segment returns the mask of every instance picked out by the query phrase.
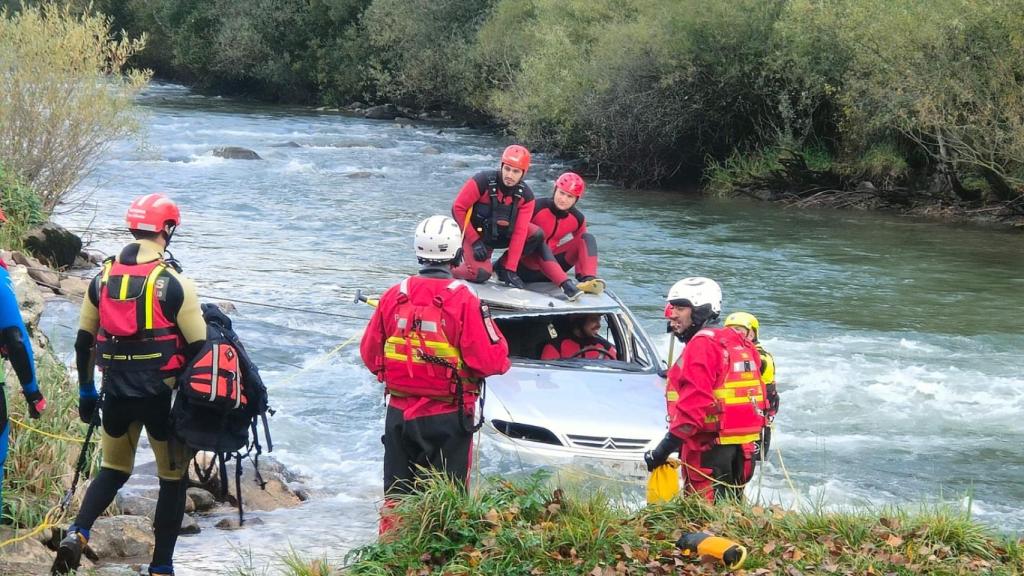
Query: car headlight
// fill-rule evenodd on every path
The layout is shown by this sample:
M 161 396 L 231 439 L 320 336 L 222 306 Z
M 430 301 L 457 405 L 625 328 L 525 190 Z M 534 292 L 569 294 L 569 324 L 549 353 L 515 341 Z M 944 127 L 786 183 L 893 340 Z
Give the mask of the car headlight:
M 511 438 L 561 446 L 562 442 L 558 439 L 556 435 L 546 428 L 525 424 L 510 422 L 502 420 L 490 420 L 491 423 L 498 432 Z

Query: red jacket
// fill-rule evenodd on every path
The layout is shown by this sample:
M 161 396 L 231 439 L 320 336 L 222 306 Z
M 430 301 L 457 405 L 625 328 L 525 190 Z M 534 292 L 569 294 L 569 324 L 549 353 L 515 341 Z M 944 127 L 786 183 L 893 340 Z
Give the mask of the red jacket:
M 558 247 L 563 238 L 571 234 L 573 239 L 578 238 L 587 231 L 584 215 L 575 206 L 564 212 L 557 209 L 552 198 L 543 198 L 536 201 L 534 209 L 532 223 L 543 229 L 545 242 L 552 250 Z
M 449 277 L 414 276 L 409 278 L 407 286 L 409 301 L 418 305 L 429 305 L 437 295 L 444 293 L 443 329 L 449 343 L 459 350 L 466 372 L 480 378 L 505 373 L 510 367 L 507 342 L 471 288 L 460 282 L 458 289 L 446 290 L 454 280 Z M 365 366 L 380 378 L 384 376 L 385 344 L 390 336 L 397 333 L 397 311 L 399 307 L 400 284 L 392 287 L 381 296 L 379 304 L 367 326 L 360 345 L 360 353 Z M 411 396 L 391 396 L 390 405 L 406 411 L 406 419 L 456 411 L 457 405 L 447 401 Z M 467 409 L 472 410 L 476 396 L 467 392 L 462 400 Z M 427 370 L 424 364 L 415 364 L 415 370 Z
M 515 190 L 506 189 L 500 178 L 500 171 L 485 171 L 477 174 L 466 181 L 453 203 L 452 213 L 455 220 L 463 230 L 465 239 L 471 244 L 481 238 L 473 223 L 482 213 L 490 214 L 490 183 L 495 181 L 499 202 L 506 205 L 511 204 L 515 199 Z M 524 181 L 515 187 L 520 190 L 522 196 L 515 217 L 514 226 L 508 248 L 505 267 L 509 270 L 517 270 L 533 214 L 535 202 L 533 192 Z M 467 226 L 467 215 L 472 208 L 474 213 L 469 226 Z
M 598 347 L 608 351 L 607 355 L 595 350 L 586 351 L 581 357 L 587 359 L 608 359 L 613 360 L 617 359 L 617 353 L 615 347 L 609 342 L 603 338 L 599 337 L 583 339 L 582 341 L 572 336 L 568 336 L 545 344 L 542 350 L 541 359 L 548 360 L 569 359 L 585 347 Z
M 713 391 L 725 380 L 727 352 L 719 341 L 727 342 L 730 347 L 737 346 L 749 349 L 755 366 L 760 370 L 760 360 L 754 345 L 731 329 L 704 329 L 687 343 L 680 358 L 669 371 L 666 394 L 670 433 L 684 440 L 691 449 L 702 449 L 716 440 L 717 432 L 707 426 L 708 417 L 716 415 L 720 407 Z M 717 337 L 705 337 L 709 333 Z

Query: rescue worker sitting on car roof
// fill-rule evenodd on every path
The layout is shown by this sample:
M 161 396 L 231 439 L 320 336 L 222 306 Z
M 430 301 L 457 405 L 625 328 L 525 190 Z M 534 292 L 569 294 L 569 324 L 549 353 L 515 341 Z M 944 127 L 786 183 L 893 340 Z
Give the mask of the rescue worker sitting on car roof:
M 578 203 L 583 197 L 586 186 L 583 178 L 573 172 L 566 172 L 557 177 L 551 197 L 538 199 L 535 205 L 528 238 L 540 233 L 543 239 L 535 250 L 522 255 L 517 273 L 524 282 L 538 282 L 549 281 L 562 288 L 570 302 L 578 299 L 584 292 L 598 294 L 604 290 L 605 282 L 597 277 L 597 245 L 594 236 L 588 231 L 584 215 L 578 208 Z M 570 279 L 566 271 L 574 268 L 576 280 Z M 499 267 L 505 267 L 505 255 L 498 262 Z
M 568 332 L 544 345 L 541 354 L 541 360 L 571 359 L 576 358 L 617 360 L 617 353 L 613 344 L 599 335 L 602 326 L 600 314 L 575 315 L 570 319 Z

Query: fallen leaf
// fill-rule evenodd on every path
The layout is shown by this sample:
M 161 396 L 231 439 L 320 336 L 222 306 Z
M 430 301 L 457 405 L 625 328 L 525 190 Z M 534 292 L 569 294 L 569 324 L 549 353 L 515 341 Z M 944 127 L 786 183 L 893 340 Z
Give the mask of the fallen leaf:
M 772 552 L 777 548 L 776 543 L 772 542 L 769 542 L 762 547 L 762 551 L 766 554 L 770 554 Z
M 895 534 L 892 534 L 887 538 L 886 542 L 889 546 L 893 547 L 897 547 L 903 544 L 903 539 Z
M 626 558 L 631 559 L 633 558 L 633 554 L 632 549 L 627 543 L 623 543 L 621 546 L 624 554 Z
M 498 512 L 493 507 L 485 514 L 484 518 L 489 524 L 496 526 L 500 523 L 500 516 Z

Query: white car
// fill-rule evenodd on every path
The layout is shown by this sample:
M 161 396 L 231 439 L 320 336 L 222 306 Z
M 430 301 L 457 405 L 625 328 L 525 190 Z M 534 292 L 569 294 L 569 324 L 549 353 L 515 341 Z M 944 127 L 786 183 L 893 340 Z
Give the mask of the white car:
M 622 302 L 609 289 L 600 295 L 585 294 L 576 302 L 567 301 L 559 288 L 547 283 L 529 284 L 525 290 L 489 283 L 474 286 L 509 343 L 512 367 L 506 374 L 488 378 L 484 405 L 485 467 L 497 471 L 509 471 L 537 465 L 595 465 L 610 472 L 641 479 L 647 475 L 642 452 L 653 447 L 665 436 L 666 426 L 663 367 L 652 341 Z M 601 335 L 615 346 L 618 358 L 540 360 L 542 346 L 560 335 L 574 314 L 600 314 L 602 318 Z

